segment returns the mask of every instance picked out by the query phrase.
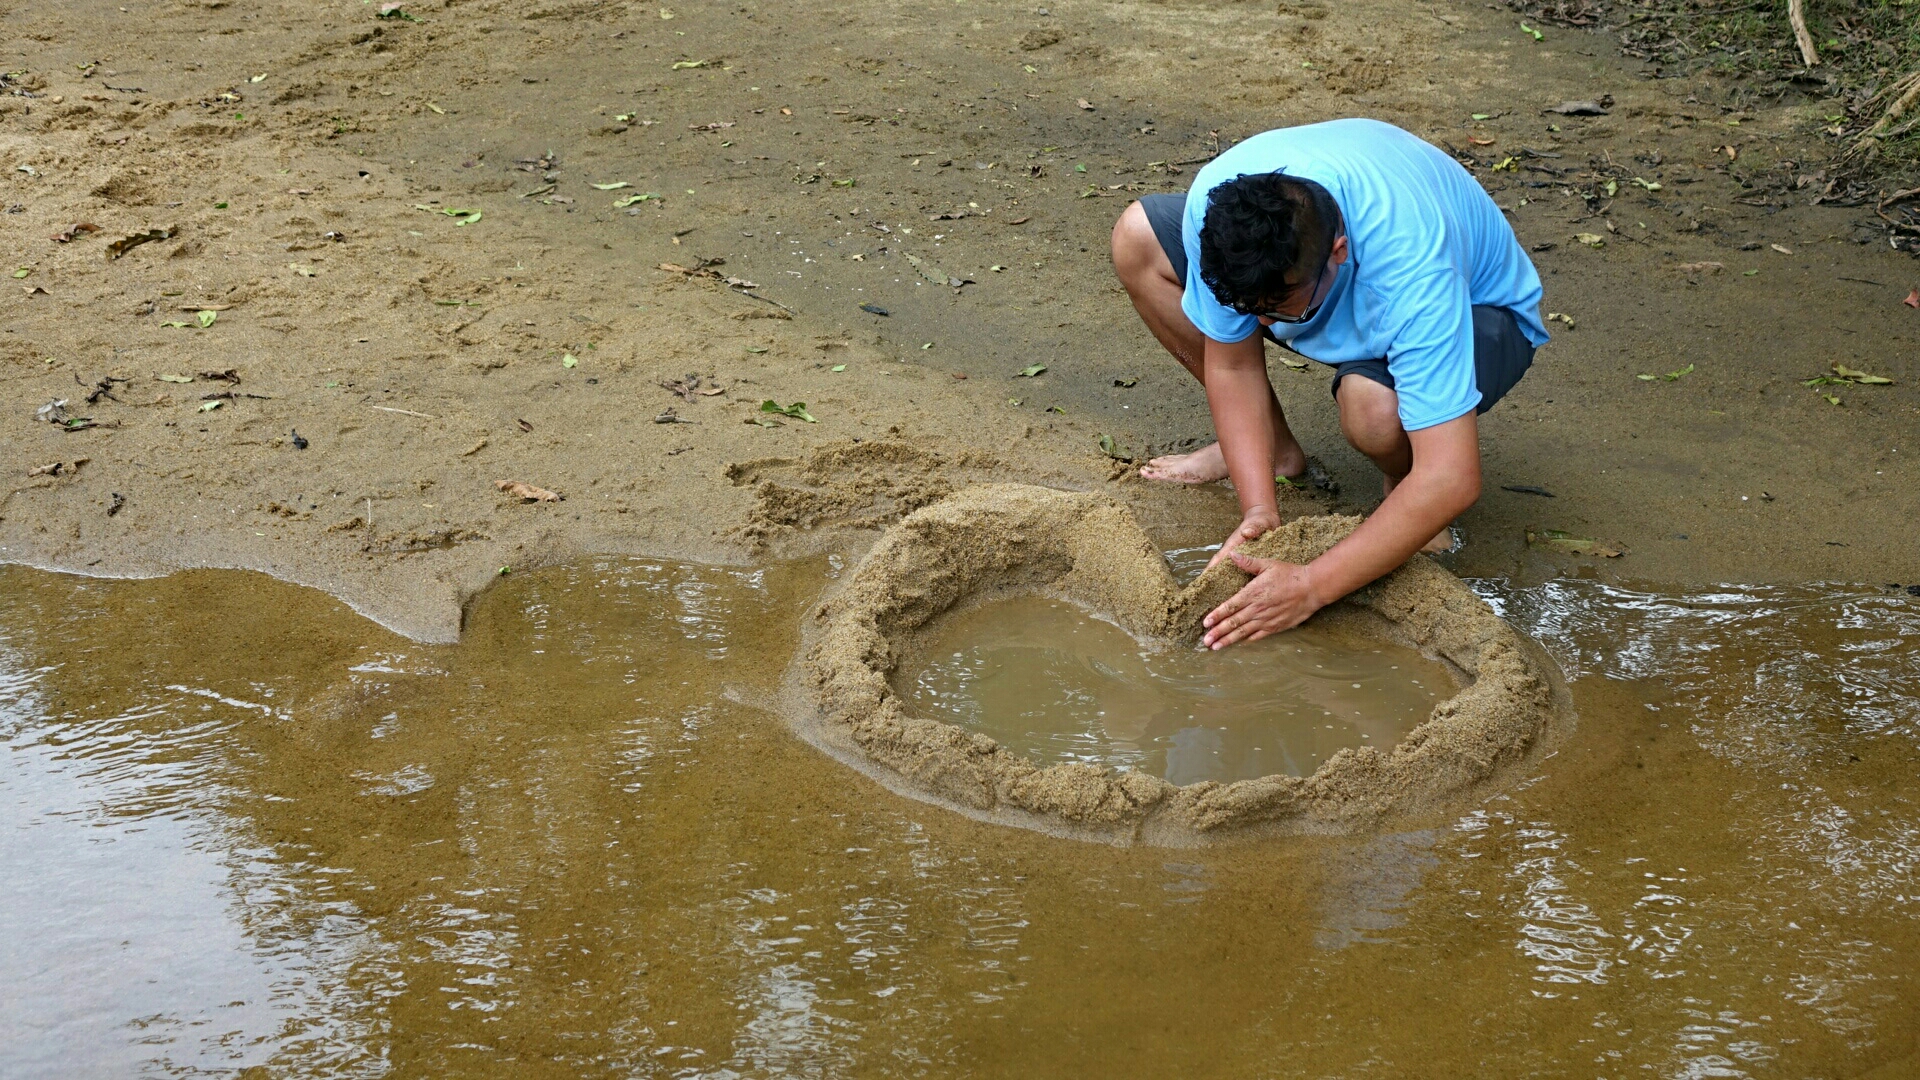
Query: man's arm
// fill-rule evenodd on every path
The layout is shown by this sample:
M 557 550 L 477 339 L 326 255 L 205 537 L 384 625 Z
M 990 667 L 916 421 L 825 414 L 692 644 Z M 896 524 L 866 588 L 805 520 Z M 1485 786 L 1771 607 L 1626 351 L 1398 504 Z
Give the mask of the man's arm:
M 1209 565 L 1219 561 L 1241 543 L 1257 537 L 1279 524 L 1273 467 L 1275 433 L 1269 407 L 1272 391 L 1267 375 L 1262 334 L 1256 333 L 1239 342 L 1231 344 L 1205 340 L 1203 366 L 1206 395 L 1219 444 L 1243 512 L 1243 523 L 1228 539 Z
M 1409 433 L 1413 456 L 1412 469 L 1361 527 L 1307 566 L 1232 554 L 1234 562 L 1257 577 L 1206 617 L 1203 644 L 1215 649 L 1290 629 L 1324 606 L 1394 570 L 1477 500 L 1482 485 L 1476 416 L 1470 412 L 1454 420 Z

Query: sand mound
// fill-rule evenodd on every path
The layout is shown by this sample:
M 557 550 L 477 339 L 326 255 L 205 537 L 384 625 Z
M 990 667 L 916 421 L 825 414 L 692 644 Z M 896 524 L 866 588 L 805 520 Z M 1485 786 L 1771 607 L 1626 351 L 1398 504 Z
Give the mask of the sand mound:
M 1191 845 L 1250 833 L 1343 831 L 1446 808 L 1498 779 L 1538 744 L 1562 709 L 1552 664 L 1453 576 L 1422 557 L 1317 616 L 1413 647 L 1448 664 L 1463 687 L 1396 747 L 1341 750 L 1313 774 L 1177 787 L 1157 777 L 1081 764 L 1042 766 L 977 733 L 906 714 L 888 679 L 932 621 L 955 607 L 1024 593 L 1061 597 L 1110 618 L 1139 637 L 1192 643 L 1205 613 L 1241 586 L 1247 575 L 1227 563 L 1182 588 L 1126 509 L 1105 496 L 1008 484 L 975 486 L 914 512 L 889 530 L 836 592 L 814 610 L 799 668 L 797 726 L 810 741 L 905 794 L 945 803 L 977 817 L 1111 842 Z M 1292 521 L 1248 549 L 1263 556 L 1307 562 L 1351 532 L 1360 518 L 1324 516 Z

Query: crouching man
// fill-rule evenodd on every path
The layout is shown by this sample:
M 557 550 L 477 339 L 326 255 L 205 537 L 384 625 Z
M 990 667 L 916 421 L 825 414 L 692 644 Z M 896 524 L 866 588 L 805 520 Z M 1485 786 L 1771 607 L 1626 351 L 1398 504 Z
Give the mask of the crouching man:
M 1194 453 L 1156 458 L 1140 471 L 1148 479 L 1195 484 L 1231 478 L 1244 516 L 1215 559 L 1230 558 L 1256 578 L 1206 617 L 1205 645 L 1215 649 L 1289 629 L 1333 601 L 1395 569 L 1416 551 L 1451 548 L 1451 522 L 1479 496 L 1481 475 L 1476 419 L 1517 383 L 1548 336 L 1539 318 L 1540 280 L 1497 205 L 1461 166 L 1437 148 L 1385 122 L 1349 119 L 1266 132 L 1241 142 L 1202 168 L 1187 195 L 1149 195 L 1128 207 L 1113 230 L 1115 268 L 1148 330 L 1204 387 L 1218 442 Z M 1266 377 L 1266 339 L 1330 367 L 1342 432 L 1383 473 L 1384 502 L 1354 533 L 1307 566 L 1251 558 L 1234 550 L 1278 525 L 1275 476 L 1300 477 L 1308 465 Z

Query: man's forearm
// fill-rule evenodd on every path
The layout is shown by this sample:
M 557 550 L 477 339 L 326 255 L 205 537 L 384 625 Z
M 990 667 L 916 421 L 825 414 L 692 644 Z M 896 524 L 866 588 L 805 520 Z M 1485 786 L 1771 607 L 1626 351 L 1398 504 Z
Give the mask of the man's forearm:
M 1246 341 L 1232 344 L 1206 342 L 1204 366 L 1207 397 L 1220 447 L 1244 515 L 1258 507 L 1275 512 L 1277 505 L 1273 469 L 1275 435 L 1269 404 L 1272 393 L 1266 374 L 1263 341 L 1257 334 Z
M 1326 602 L 1338 599 L 1396 569 L 1477 500 L 1481 486 L 1476 419 L 1470 414 L 1440 426 L 1412 434 L 1414 454 L 1413 469 L 1358 529 L 1308 566 L 1315 593 Z

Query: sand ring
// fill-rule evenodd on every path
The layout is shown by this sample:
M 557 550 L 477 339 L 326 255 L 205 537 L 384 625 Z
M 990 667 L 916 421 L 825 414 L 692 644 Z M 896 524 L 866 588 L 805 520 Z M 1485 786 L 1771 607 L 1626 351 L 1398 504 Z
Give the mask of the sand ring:
M 1105 842 L 1191 846 L 1249 834 L 1344 832 L 1447 810 L 1501 782 L 1569 712 L 1557 672 L 1541 650 L 1513 630 L 1454 576 L 1422 556 L 1315 617 L 1416 649 L 1448 666 L 1461 688 L 1392 749 L 1342 749 L 1308 777 L 1276 775 L 1224 784 L 1209 781 L 1179 787 L 1151 774 L 1078 763 L 1043 766 L 980 734 L 906 713 L 889 680 L 934 620 L 958 607 L 1026 593 L 1062 598 L 1114 621 L 1139 638 L 1193 643 L 1204 614 L 1247 580 L 1231 563 L 1217 566 L 1183 589 L 1125 507 L 1102 495 L 1005 484 L 972 487 L 913 513 L 888 530 L 837 590 L 814 609 L 794 681 L 796 727 L 810 742 L 903 794 L 944 804 L 978 818 Z M 1247 549 L 1261 556 L 1307 562 L 1354 530 L 1361 518 L 1328 516 L 1294 520 Z

